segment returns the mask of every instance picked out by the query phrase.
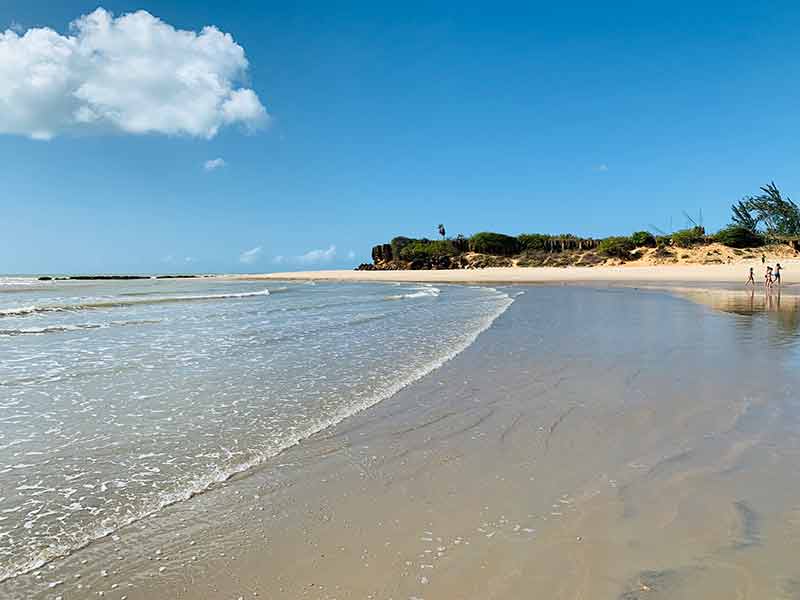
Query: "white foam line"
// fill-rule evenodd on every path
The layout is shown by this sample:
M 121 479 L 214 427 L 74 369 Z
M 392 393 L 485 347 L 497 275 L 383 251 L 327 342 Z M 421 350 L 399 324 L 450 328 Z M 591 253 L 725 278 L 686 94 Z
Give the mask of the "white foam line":
M 427 297 L 438 297 L 440 294 L 440 289 L 432 286 L 426 286 L 419 288 L 414 288 L 415 291 L 410 293 L 386 296 L 385 300 L 392 300 L 411 299 Z
M 224 294 L 218 294 L 179 296 L 162 296 L 140 300 L 118 300 L 112 299 L 72 304 L 52 305 L 35 305 L 5 309 L 0 309 L 0 317 L 9 316 L 19 316 L 39 313 L 77 311 L 91 309 L 116 308 L 153 304 L 226 299 L 235 299 L 270 295 L 270 289 L 265 289 L 260 291 Z M 273 291 L 284 291 L 288 288 L 278 288 Z
M 509 295 L 493 288 L 485 288 L 506 296 L 495 313 L 484 318 L 479 326 L 459 344 L 442 357 L 400 379 L 371 398 L 347 410 L 343 410 L 295 435 L 273 450 L 261 453 L 244 463 L 226 471 L 215 471 L 195 480 L 189 488 L 181 491 L 162 495 L 154 507 L 143 509 L 137 514 L 115 525 L 98 528 L 92 532 L 87 532 L 83 539 L 70 547 L 51 547 L 42 551 L 38 557 L 32 558 L 22 564 L 0 571 L 0 583 L 8 579 L 33 571 L 54 560 L 65 557 L 97 540 L 108 536 L 126 526 L 160 512 L 163 508 L 205 492 L 216 484 L 222 483 L 237 475 L 252 469 L 314 435 L 340 423 L 345 420 L 390 398 L 404 388 L 414 383 L 444 365 L 466 349 L 503 314 L 514 301 Z
M 52 333 L 63 333 L 94 329 L 105 329 L 111 326 L 119 326 L 142 325 L 156 324 L 161 322 L 161 320 L 155 319 L 139 319 L 141 320 L 113 321 L 106 323 L 91 323 L 24 328 L 14 329 L 0 329 L 0 337 L 5 337 L 23 335 L 42 335 Z

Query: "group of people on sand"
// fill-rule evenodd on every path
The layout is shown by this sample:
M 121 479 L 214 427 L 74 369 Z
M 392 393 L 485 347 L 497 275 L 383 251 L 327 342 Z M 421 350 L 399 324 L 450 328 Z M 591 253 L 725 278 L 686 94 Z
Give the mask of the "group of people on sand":
M 768 291 L 777 286 L 779 289 L 781 285 L 781 274 L 782 266 L 777 262 L 775 268 L 767 265 L 764 277 L 764 288 Z M 745 285 L 751 285 L 755 288 L 754 268 L 750 267 L 749 277 Z M 765 262 L 762 257 L 762 264 Z

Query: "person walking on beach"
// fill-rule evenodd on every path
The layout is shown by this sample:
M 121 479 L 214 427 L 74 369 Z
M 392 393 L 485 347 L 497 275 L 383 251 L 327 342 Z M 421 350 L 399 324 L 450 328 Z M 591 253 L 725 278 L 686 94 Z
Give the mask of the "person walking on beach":
M 765 261 L 766 257 L 765 254 L 762 254 L 761 261 L 763 266 L 764 263 L 765 265 Z
M 766 270 L 765 277 L 765 290 L 769 290 L 771 288 L 772 282 L 772 267 L 768 266 Z
M 776 263 L 776 265 L 774 275 L 774 281 L 780 288 L 781 282 L 781 276 L 780 272 L 782 268 L 780 264 L 781 263 Z
M 749 276 L 746 285 L 750 285 L 755 286 L 754 275 L 754 268 L 750 266 Z

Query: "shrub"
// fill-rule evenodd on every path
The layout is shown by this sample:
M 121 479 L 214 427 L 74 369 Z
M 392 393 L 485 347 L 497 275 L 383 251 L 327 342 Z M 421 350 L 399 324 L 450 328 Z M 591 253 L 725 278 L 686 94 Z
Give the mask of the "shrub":
M 428 260 L 446 256 L 453 256 L 458 253 L 451 242 L 446 240 L 414 240 L 403 247 L 399 256 L 404 260 L 410 261 L 419 260 Z
M 717 232 L 714 236 L 714 240 L 726 246 L 734 248 L 749 248 L 762 246 L 766 243 L 764 236 L 745 227 L 736 225 L 729 225 L 729 226 Z
M 671 236 L 667 235 L 659 235 L 655 237 L 656 246 L 657 248 L 669 246 L 671 244 L 672 240 Z
M 625 259 L 629 259 L 631 251 L 636 247 L 629 237 L 617 237 L 611 237 L 601 240 L 597 248 L 598 253 L 605 256 Z
M 469 240 L 462 235 L 463 234 L 459 234 L 451 240 L 454 248 L 460 253 L 467 252 L 469 248 Z
M 522 250 L 529 251 L 538 251 L 545 250 L 547 242 L 551 239 L 551 236 L 544 234 L 522 234 L 517 237 L 518 241 Z
M 695 227 L 677 231 L 672 234 L 672 241 L 677 247 L 688 248 L 696 244 L 704 242 L 705 236 L 705 230 L 701 227 Z
M 653 234 L 647 231 L 638 231 L 631 234 L 630 239 L 635 247 L 656 247 L 656 239 Z
M 504 256 L 510 256 L 516 254 L 520 251 L 520 243 L 518 239 L 507 235 L 490 232 L 482 232 L 474 235 L 470 238 L 469 245 L 470 250 L 474 252 L 493 255 Z
M 410 238 L 401 236 L 397 236 L 391 240 L 390 244 L 392 252 L 392 256 L 395 260 L 401 258 L 403 249 L 410 244 L 414 242 L 419 241 Z

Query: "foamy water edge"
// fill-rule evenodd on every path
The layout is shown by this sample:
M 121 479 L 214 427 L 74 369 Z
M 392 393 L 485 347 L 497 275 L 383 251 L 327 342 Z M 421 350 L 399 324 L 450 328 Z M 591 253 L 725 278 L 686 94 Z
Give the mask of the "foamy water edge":
M 487 286 L 485 290 L 495 292 L 503 296 L 497 310 L 481 319 L 480 324 L 460 342 L 441 357 L 401 378 L 369 399 L 340 411 L 325 419 L 318 421 L 306 429 L 286 439 L 279 447 L 262 453 L 241 464 L 226 470 L 218 470 L 198 478 L 182 491 L 162 495 L 155 505 L 111 526 L 101 527 L 85 533 L 82 540 L 76 540 L 73 544 L 48 547 L 38 555 L 0 572 L 0 583 L 35 570 L 56 560 L 64 558 L 132 524 L 154 515 L 169 506 L 196 496 L 233 477 L 253 469 L 307 439 L 339 423 L 392 397 L 404 388 L 414 383 L 442 366 L 472 345 L 513 303 L 514 299 L 506 293 Z M 439 296 L 439 290 L 429 285 L 419 290 L 421 294 L 404 294 L 397 298 L 390 297 L 385 299 L 417 298 L 425 296 Z M 211 295 L 216 298 L 245 297 L 252 295 L 269 295 L 269 289 L 253 293 Z M 430 290 L 423 292 L 426 287 Z

